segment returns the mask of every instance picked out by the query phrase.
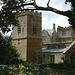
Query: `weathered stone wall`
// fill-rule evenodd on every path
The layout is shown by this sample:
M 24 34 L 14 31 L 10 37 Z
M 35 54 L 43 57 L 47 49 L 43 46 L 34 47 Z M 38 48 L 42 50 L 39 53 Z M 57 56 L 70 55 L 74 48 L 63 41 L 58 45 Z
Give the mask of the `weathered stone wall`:
M 15 26 L 14 25 L 12 34 L 13 40 L 13 45 L 15 45 L 17 47 L 18 51 L 24 59 L 30 62 L 33 62 L 34 58 L 33 60 L 33 55 L 34 51 L 38 50 L 42 48 L 42 35 L 41 34 L 42 28 L 41 24 L 42 22 L 41 18 L 42 20 L 41 13 L 32 11 L 22 11 L 21 13 L 17 13 L 16 15 L 16 19 L 17 18 L 19 22 L 19 26 Z
M 63 57 L 63 53 L 58 53 L 60 52 L 56 53 L 55 54 L 55 63 L 59 63 L 64 61 L 61 59 Z
M 40 52 L 36 53 L 37 62 L 39 63 L 38 59 L 39 61 L 39 57 L 43 58 L 41 60 L 43 65 L 44 62 L 44 64 L 51 63 L 52 63 L 51 58 L 53 60 L 55 61 L 53 63 L 62 63 L 63 61 L 61 58 L 63 57 L 63 53 L 61 52 Z M 55 59 L 48 57 L 51 56 L 52 56 L 53 54 L 54 58 Z
M 41 43 L 42 41 L 41 39 L 37 39 L 37 38 L 36 39 L 31 38 L 27 39 L 27 60 L 31 62 L 35 62 L 38 61 L 36 60 L 36 57 L 34 53 L 34 51 L 40 50 L 42 48 L 42 43 Z M 35 57 L 34 56 L 35 56 Z
M 47 31 L 45 30 L 43 30 L 42 33 L 42 43 L 45 44 L 50 44 L 51 42 L 51 38 L 50 40 L 51 37 Z
M 21 57 L 25 59 L 26 61 L 27 59 L 27 39 L 23 38 L 25 39 L 21 38 L 23 39 L 14 39 L 13 41 L 13 45 L 15 45 L 18 50 L 19 54 L 20 52 Z
M 71 41 L 75 40 L 75 37 L 73 36 L 74 34 L 73 29 L 70 27 L 62 27 L 58 26 L 57 30 L 59 41 L 57 42 L 73 42 Z
M 36 15 L 34 14 L 31 15 L 30 13 L 27 17 L 27 37 L 30 38 L 28 37 L 33 38 L 42 38 L 42 33 L 41 35 L 42 31 L 42 26 L 41 22 L 42 24 L 41 17 L 41 16 L 38 12 Z M 37 15 L 38 13 L 39 15 L 40 16 Z
M 18 26 L 13 26 L 13 30 L 12 35 L 13 39 L 16 38 L 23 38 L 27 37 L 27 17 L 26 12 L 21 12 L 23 13 L 18 13 L 20 14 L 16 15 L 19 22 L 20 28 L 21 28 L 21 32 L 19 34 L 18 31 Z
M 67 59 L 69 63 L 75 63 L 75 40 L 66 50 L 66 52 L 64 52 L 65 58 L 66 59 Z

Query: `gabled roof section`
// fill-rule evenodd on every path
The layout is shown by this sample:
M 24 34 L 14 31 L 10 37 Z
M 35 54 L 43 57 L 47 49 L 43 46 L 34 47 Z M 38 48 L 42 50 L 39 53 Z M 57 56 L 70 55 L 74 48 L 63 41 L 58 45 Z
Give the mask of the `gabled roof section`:
M 47 35 L 52 36 L 53 32 L 53 29 L 47 29 L 42 31 L 43 35 L 45 34 L 49 34 Z
M 36 51 L 36 52 L 40 53 L 44 53 L 44 52 L 48 53 L 49 52 L 55 53 L 59 52 L 57 53 L 62 52 L 63 52 L 65 48 L 54 48 L 52 49 L 44 49 Z
M 66 48 L 64 48 L 66 49 L 62 52 L 65 53 L 71 48 L 73 48 L 71 47 L 75 45 L 75 41 L 74 41 Z
M 48 36 L 49 35 L 47 31 L 45 30 L 42 31 L 42 36 Z
M 53 29 L 48 29 L 46 30 L 51 37 L 53 33 Z

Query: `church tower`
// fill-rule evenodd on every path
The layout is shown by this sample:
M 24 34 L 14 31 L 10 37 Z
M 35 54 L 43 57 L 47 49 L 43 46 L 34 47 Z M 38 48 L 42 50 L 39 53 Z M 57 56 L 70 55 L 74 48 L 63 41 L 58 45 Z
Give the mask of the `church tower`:
M 41 22 L 42 24 L 41 18 L 42 20 L 41 13 L 36 12 L 38 11 L 33 12 L 35 11 L 22 11 L 21 13 L 17 13 L 16 15 L 16 19 L 17 18 L 19 22 L 19 26 L 14 26 L 13 29 L 12 33 L 13 41 L 13 46 L 14 44 L 17 48 L 19 53 L 20 53 L 21 57 L 25 59 L 27 61 L 31 62 L 35 62 L 34 59 L 34 52 L 41 49 L 42 47 L 42 34 L 41 36 L 42 29 Z

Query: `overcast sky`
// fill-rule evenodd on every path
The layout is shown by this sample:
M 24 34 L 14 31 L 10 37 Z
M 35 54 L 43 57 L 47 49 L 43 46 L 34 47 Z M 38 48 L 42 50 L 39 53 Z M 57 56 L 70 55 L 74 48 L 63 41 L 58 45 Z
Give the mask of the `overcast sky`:
M 42 11 L 42 29 L 52 29 L 53 27 L 53 23 L 57 24 L 56 25 L 56 29 L 58 26 L 62 26 L 65 27 L 69 26 L 68 18 L 64 16 L 56 14 L 50 11 Z M 71 9 L 71 7 L 70 3 L 65 4 L 65 0 L 50 0 L 50 5 L 49 3 L 50 6 L 59 10 L 66 11 Z M 36 0 L 37 5 L 46 7 L 48 0 Z
M 56 29 L 59 25 L 60 26 L 66 27 L 69 26 L 68 19 L 67 17 L 60 15 L 54 13 L 49 11 L 47 12 L 48 11 L 43 11 L 42 14 L 42 29 L 52 29 L 53 27 L 53 23 L 57 24 L 56 25 Z M 63 11 L 70 10 L 71 8 L 70 3 L 66 4 L 65 5 L 65 0 L 50 0 L 50 6 Z M 47 3 L 48 0 L 36 0 L 38 5 L 41 6 L 42 6 L 46 7 Z

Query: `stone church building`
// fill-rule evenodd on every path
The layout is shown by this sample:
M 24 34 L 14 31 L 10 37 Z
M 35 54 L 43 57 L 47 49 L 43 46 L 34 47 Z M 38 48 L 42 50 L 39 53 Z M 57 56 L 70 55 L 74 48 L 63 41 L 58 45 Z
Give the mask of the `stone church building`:
M 13 29 L 12 33 L 13 41 L 13 46 L 14 44 L 17 48 L 19 53 L 20 53 L 21 57 L 25 59 L 27 61 L 31 62 L 35 62 L 34 59 L 35 59 L 34 55 L 34 51 L 42 49 L 42 35 L 41 37 L 42 29 L 42 23 L 41 25 L 42 21 L 41 13 L 39 13 L 36 11 L 37 12 L 31 11 L 22 11 L 21 13 L 17 13 L 16 15 L 16 19 L 17 18 L 19 22 L 19 26 L 14 26 Z
M 42 31 L 42 43 L 45 44 L 59 43 L 59 42 L 63 43 L 67 42 L 70 43 L 74 41 L 75 39 L 75 34 L 74 30 L 70 27 L 63 27 L 59 26 L 58 25 L 57 30 L 56 32 L 55 24 L 53 24 L 53 29 L 47 29 Z
M 71 42 L 75 40 L 75 31 L 71 28 L 73 27 L 64 27 L 58 26 L 57 30 L 58 38 L 58 42 L 63 42 L 63 43 L 67 42 Z
M 46 29 L 45 31 L 45 28 L 42 32 L 42 43 L 45 44 L 49 44 L 58 42 L 58 35 L 56 31 L 55 24 L 53 24 L 53 29 Z
M 75 59 L 72 58 L 75 58 L 75 42 L 73 37 L 72 39 L 70 34 L 71 33 L 67 32 L 70 31 L 70 29 L 67 28 L 63 29 L 65 28 L 60 29 L 62 28 L 60 27 L 59 26 L 56 33 L 55 26 L 55 24 L 53 24 L 53 30 L 49 31 L 51 30 L 43 30 L 43 34 L 42 31 L 42 17 L 41 13 L 40 13 L 36 11 L 35 12 L 33 11 L 23 11 L 18 13 L 17 13 L 15 17 L 16 17 L 17 20 L 18 18 L 19 24 L 18 26 L 13 26 L 12 36 L 13 38 L 12 44 L 15 45 L 18 50 L 18 51 L 23 59 L 29 62 L 37 63 L 42 64 L 40 63 L 45 63 L 49 62 L 54 63 L 64 62 L 61 60 L 61 56 L 62 58 L 63 56 L 68 59 L 71 64 L 71 62 L 75 63 Z M 65 42 L 67 42 L 67 37 L 70 43 L 71 42 L 71 44 L 69 44 L 67 47 L 63 42 L 67 43 Z M 42 45 L 45 44 L 47 47 L 47 49 L 42 49 Z M 62 34 L 65 37 L 61 37 Z M 66 30 L 66 33 L 62 31 L 65 31 Z M 71 40 L 72 41 L 74 42 L 72 44 Z M 59 37 L 58 35 L 59 32 Z M 72 35 L 74 36 L 73 33 Z M 42 41 L 43 38 L 43 43 Z M 67 30 L 67 29 L 69 30 L 68 31 Z M 46 39 L 48 40 L 45 40 Z M 58 43 L 59 42 L 61 43 Z
M 75 63 L 75 34 L 74 30 L 70 27 L 64 27 L 58 26 L 57 31 L 55 29 L 55 24 L 53 24 L 53 29 L 47 29 L 42 31 L 42 46 L 43 50 L 36 51 L 38 52 L 37 56 L 42 60 L 40 61 L 39 59 L 39 63 L 47 63 L 45 62 L 54 63 L 59 63 L 64 61 L 60 58 L 64 57 L 67 61 L 68 60 L 69 63 Z M 50 61 L 47 61 L 48 60 Z

